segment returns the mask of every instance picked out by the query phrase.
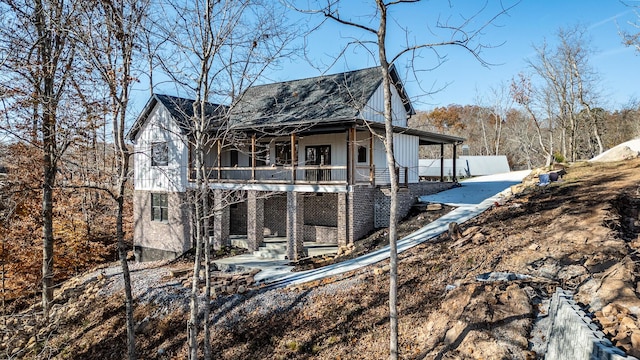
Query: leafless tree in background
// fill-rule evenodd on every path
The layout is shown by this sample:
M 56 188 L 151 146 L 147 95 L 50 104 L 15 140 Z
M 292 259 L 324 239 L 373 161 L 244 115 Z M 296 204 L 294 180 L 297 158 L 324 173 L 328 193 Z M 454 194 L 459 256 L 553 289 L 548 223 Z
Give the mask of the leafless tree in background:
M 83 31 L 80 35 L 83 46 L 81 53 L 86 63 L 90 65 L 92 72 L 97 75 L 97 84 L 102 84 L 108 95 L 105 100 L 107 112 L 106 116 L 111 119 L 110 127 L 112 131 L 115 161 L 115 176 L 112 177 L 113 183 L 105 184 L 106 189 L 117 204 L 116 223 L 116 233 L 119 257 L 123 275 L 125 294 L 125 307 L 127 330 L 128 359 L 136 359 L 136 354 L 133 310 L 133 299 L 129 269 L 127 261 L 127 249 L 124 242 L 123 216 L 124 212 L 126 183 L 129 179 L 129 164 L 130 152 L 125 142 L 125 129 L 128 113 L 131 88 L 136 81 L 134 74 L 134 62 L 139 54 L 140 45 L 150 2 L 145 0 L 94 0 L 83 14 Z
M 12 99 L 13 108 L 23 107 L 30 110 L 30 114 L 23 114 L 14 124 L 4 124 L 3 129 L 15 137 L 21 138 L 41 148 L 43 156 L 42 199 L 42 230 L 43 248 L 42 271 L 42 306 L 45 318 L 48 318 L 53 294 L 54 261 L 53 196 L 59 160 L 64 152 L 73 140 L 72 127 L 64 127 L 65 120 L 73 116 L 69 112 L 74 108 L 69 83 L 74 71 L 74 64 L 77 47 L 72 34 L 78 25 L 78 14 L 81 8 L 81 2 L 56 0 L 2 0 L 0 4 L 0 12 L 4 14 L 3 19 L 6 23 L 0 29 L 0 49 L 5 54 L 2 69 L 5 75 L 3 82 L 5 97 Z
M 595 141 L 598 145 L 598 153 L 603 151 L 601 136 L 601 124 L 593 119 L 591 110 L 598 101 L 597 75 L 589 63 L 589 57 L 593 51 L 588 47 L 584 28 L 580 26 L 576 26 L 566 29 L 559 29 L 557 33 L 558 46 L 554 47 L 549 47 L 546 42 L 539 46 L 534 46 L 536 57 L 528 62 L 536 77 L 532 80 L 539 79 L 541 84 L 537 87 L 521 84 L 517 92 L 520 97 L 519 103 L 527 108 L 532 116 L 540 117 L 546 115 L 544 119 L 551 132 L 553 128 L 560 130 L 560 148 L 562 157 L 570 161 L 576 161 L 579 156 L 580 144 L 580 135 L 586 133 L 591 134 L 589 138 Z M 523 100 L 527 91 L 530 91 L 529 102 Z M 579 113 L 585 108 L 587 116 L 580 118 Z M 529 90 L 524 88 L 529 86 Z

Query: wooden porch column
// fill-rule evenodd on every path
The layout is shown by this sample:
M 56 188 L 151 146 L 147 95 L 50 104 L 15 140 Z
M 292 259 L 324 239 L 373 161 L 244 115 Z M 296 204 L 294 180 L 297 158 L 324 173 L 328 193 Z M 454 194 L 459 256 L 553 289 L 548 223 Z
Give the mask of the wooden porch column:
M 251 169 L 251 180 L 255 180 L 256 162 L 256 136 L 254 132 L 251 137 Z
M 374 134 L 370 129 L 369 148 L 369 170 L 370 174 L 369 175 L 370 179 L 369 180 L 372 185 L 375 185 L 375 177 L 374 158 L 373 160 L 374 154 Z
M 440 182 L 444 182 L 444 143 L 441 143 L 440 146 L 440 168 L 441 166 L 440 175 Z
M 457 154 L 456 156 L 457 145 L 455 142 L 453 145 L 453 175 L 452 180 L 453 182 L 457 182 L 457 178 L 456 171 L 457 171 L 456 166 L 456 160 Z
M 350 186 L 354 184 L 355 164 L 354 158 L 355 138 L 355 126 L 348 129 L 347 165 L 347 182 Z
M 292 166 L 291 174 L 291 183 L 295 183 L 296 181 L 296 168 L 297 162 L 296 141 L 296 135 L 297 134 L 293 133 L 290 135 L 291 147 L 291 168 Z
M 195 178 L 193 171 L 195 169 L 193 155 L 192 156 L 193 150 L 193 144 L 190 142 L 188 142 L 188 176 L 189 180 L 191 180 L 195 179 Z M 207 177 L 209 176 L 207 173 Z
M 218 140 L 217 145 L 217 179 L 220 180 L 221 178 L 221 149 L 222 147 L 221 142 L 222 141 Z

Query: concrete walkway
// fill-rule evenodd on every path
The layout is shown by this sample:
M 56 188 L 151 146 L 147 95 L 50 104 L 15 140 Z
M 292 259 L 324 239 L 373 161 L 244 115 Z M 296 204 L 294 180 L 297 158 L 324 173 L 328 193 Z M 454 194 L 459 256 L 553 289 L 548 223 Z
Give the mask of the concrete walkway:
M 404 238 L 398 241 L 398 253 L 402 252 L 435 237 L 448 230 L 448 224 L 452 222 L 463 223 L 480 214 L 510 194 L 510 186 L 520 183 L 524 177 L 528 175 L 530 171 L 521 171 L 475 178 L 460 182 L 461 186 L 432 195 L 419 197 L 421 202 L 441 203 L 456 206 L 457 208 L 433 222 Z M 377 250 L 354 259 L 348 260 L 316 269 L 292 273 L 293 267 L 286 265 L 288 261 L 273 261 L 262 263 L 254 260 L 229 258 L 226 260 L 241 266 L 262 268 L 262 271 L 255 276 L 256 281 L 264 283 L 270 288 L 281 287 L 318 280 L 328 277 L 341 274 L 388 259 L 389 255 L 389 246 Z

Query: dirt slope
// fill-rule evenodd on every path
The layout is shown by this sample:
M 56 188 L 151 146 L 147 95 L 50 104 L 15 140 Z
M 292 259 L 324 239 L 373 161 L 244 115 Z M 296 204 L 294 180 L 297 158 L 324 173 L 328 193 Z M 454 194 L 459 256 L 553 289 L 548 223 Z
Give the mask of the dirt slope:
M 612 315 L 612 307 L 635 322 L 640 314 L 640 303 L 636 289 L 638 234 L 640 230 L 640 159 L 616 163 L 582 163 L 569 167 L 563 181 L 546 187 L 520 186 L 515 197 L 504 204 L 499 204 L 474 220 L 461 225 L 462 236 L 455 239 L 444 236 L 402 254 L 399 269 L 399 318 L 401 359 L 532 359 L 543 357 L 530 349 L 529 336 L 541 302 L 558 286 L 575 291 L 577 299 L 604 321 L 615 322 L 625 317 Z M 388 266 L 378 264 L 338 278 L 294 288 L 269 291 L 254 290 L 234 295 L 221 295 L 212 303 L 214 324 L 212 342 L 218 359 L 381 359 L 388 353 Z M 4 327 L 0 358 L 5 354 L 29 358 L 120 359 L 125 355 L 123 311 L 116 272 L 103 270 L 71 281 L 60 290 L 51 326 L 43 327 L 28 312 L 9 318 L 10 324 Z M 185 277 L 170 277 L 169 270 L 189 269 L 188 262 L 161 266 L 149 265 L 134 272 L 135 290 L 138 300 L 136 313 L 140 359 L 186 358 L 185 337 L 187 305 Z M 478 282 L 475 276 L 494 271 L 530 275 L 528 279 L 503 282 Z M 618 344 L 634 351 L 631 340 L 634 330 L 630 326 L 612 333 Z

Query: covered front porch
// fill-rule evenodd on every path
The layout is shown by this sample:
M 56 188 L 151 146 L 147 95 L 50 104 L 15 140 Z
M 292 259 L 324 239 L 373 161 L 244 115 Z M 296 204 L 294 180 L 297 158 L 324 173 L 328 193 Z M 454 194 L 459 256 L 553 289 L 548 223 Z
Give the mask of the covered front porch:
M 234 139 L 215 139 L 204 153 L 204 176 L 209 182 L 245 184 L 290 184 L 359 185 L 382 186 L 391 184 L 384 145 L 384 126 L 380 124 L 353 120 L 336 124 L 330 122 L 303 129 L 289 129 L 267 132 L 248 131 L 244 132 L 234 131 Z M 396 173 L 399 184 L 405 185 L 419 181 L 418 146 L 439 146 L 443 155 L 445 145 L 451 145 L 455 156 L 457 146 L 462 140 L 460 138 L 408 129 L 394 134 Z M 193 145 L 189 144 L 188 181 L 195 182 L 197 173 L 195 166 Z M 439 180 L 444 181 L 444 172 Z

